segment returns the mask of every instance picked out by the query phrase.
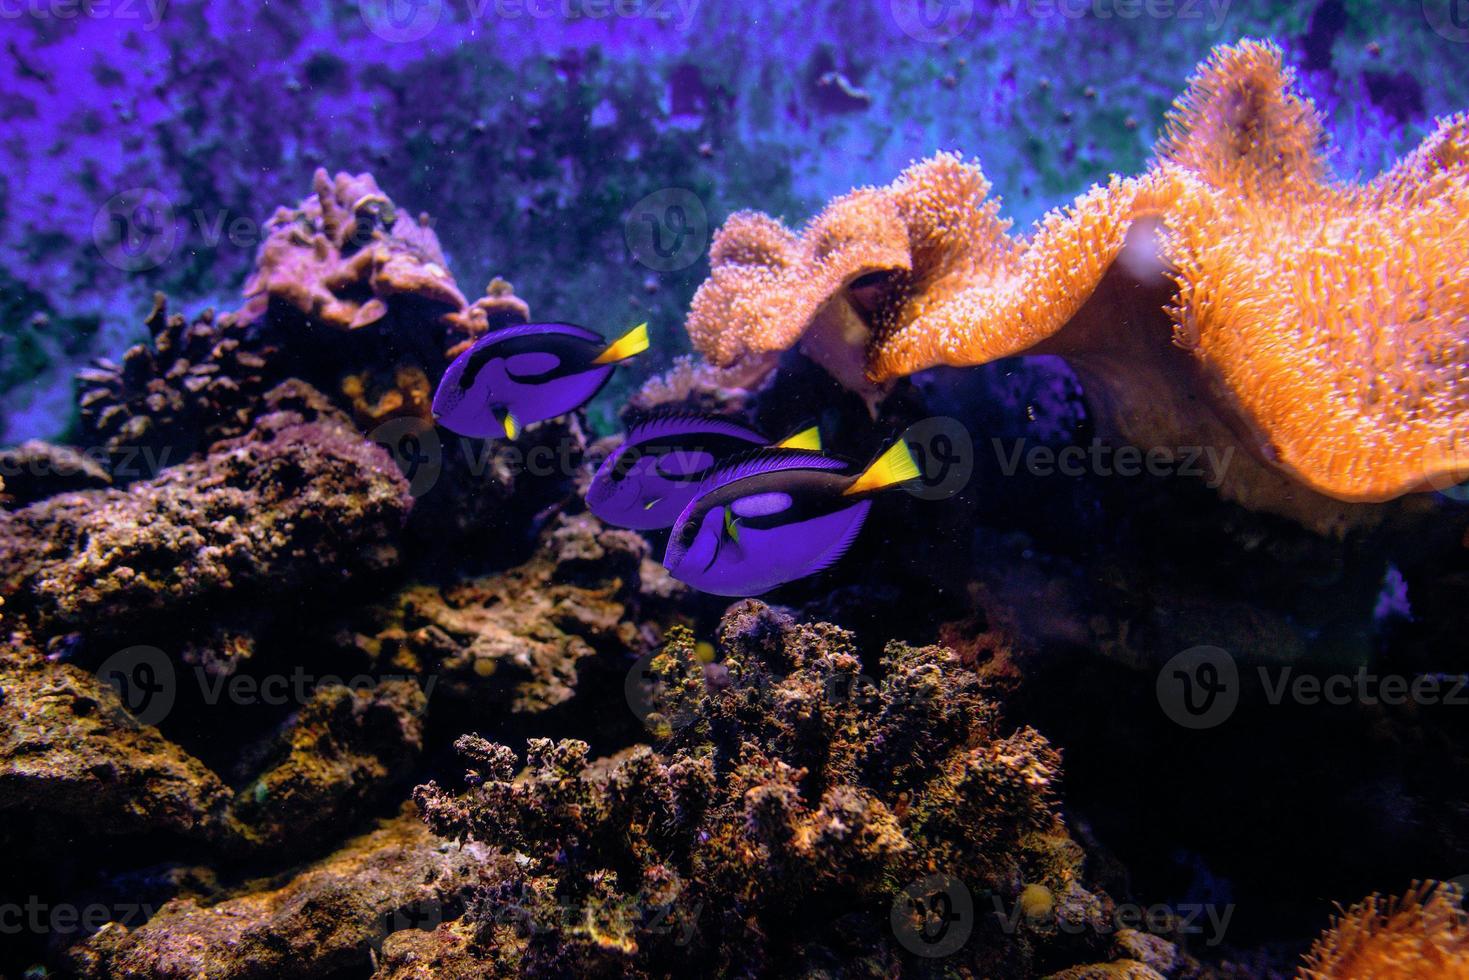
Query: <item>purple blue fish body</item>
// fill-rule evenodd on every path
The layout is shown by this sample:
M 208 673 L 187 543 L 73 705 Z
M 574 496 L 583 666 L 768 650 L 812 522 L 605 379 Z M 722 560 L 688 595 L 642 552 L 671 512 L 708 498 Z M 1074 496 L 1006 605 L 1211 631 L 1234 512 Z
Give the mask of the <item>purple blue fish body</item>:
M 724 461 L 768 445 L 769 440 L 759 432 L 739 422 L 717 416 L 693 414 L 670 414 L 652 417 L 632 427 L 622 445 L 602 462 L 588 489 L 586 500 L 591 513 L 610 525 L 640 530 L 651 530 L 671 527 L 710 473 Z
M 702 592 L 731 597 L 755 596 L 818 572 L 839 560 L 857 538 L 871 509 L 871 494 L 919 475 L 907 447 L 901 441 L 861 473 L 854 473 L 846 461 L 815 453 L 784 450 L 761 451 L 722 466 L 709 475 L 674 524 L 663 564 L 674 577 Z
M 437 422 L 462 436 L 514 438 L 526 425 L 567 414 L 587 403 L 605 384 L 618 363 L 648 348 L 646 323 L 610 343 L 600 335 L 583 327 L 564 323 L 544 323 L 512 326 L 486 334 L 453 360 L 440 382 L 432 406 Z

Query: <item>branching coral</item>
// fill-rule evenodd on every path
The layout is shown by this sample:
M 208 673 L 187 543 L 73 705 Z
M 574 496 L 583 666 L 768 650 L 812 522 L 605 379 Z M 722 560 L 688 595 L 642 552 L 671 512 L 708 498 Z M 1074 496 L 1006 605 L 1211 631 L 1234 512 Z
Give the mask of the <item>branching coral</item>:
M 1337 917 L 1332 927 L 1314 943 L 1298 976 L 1303 980 L 1407 980 L 1424 977 L 1454 980 L 1469 978 L 1469 919 L 1459 905 L 1464 893 L 1450 886 L 1429 883 L 1415 886 L 1400 898 L 1385 899 L 1375 894 Z
M 87 440 L 105 449 L 118 478 L 138 478 L 162 466 L 183 462 L 216 440 L 243 435 L 262 396 L 279 377 L 276 347 L 260 341 L 245 321 L 233 314 L 215 315 L 209 310 L 191 322 L 179 313 L 169 314 L 163 296 L 157 295 L 147 322 L 152 342 L 128 348 L 120 364 L 103 361 L 79 373 L 81 420 Z
M 1326 530 L 1363 516 L 1353 503 L 1378 502 L 1469 476 L 1469 297 L 1469 117 L 1452 117 L 1394 170 L 1364 186 L 1327 180 L 1317 110 L 1299 95 L 1275 45 L 1247 41 L 1215 51 L 1175 106 L 1154 167 L 1138 178 L 1114 178 L 1043 219 L 1030 238 L 1010 238 L 979 167 L 945 153 L 916 164 L 886 188 L 865 188 L 832 202 L 798 237 L 764 215 L 741 213 L 720 230 L 711 253 L 712 274 L 695 297 L 687 325 L 695 345 L 718 366 L 801 343 L 838 376 L 856 386 L 855 365 L 865 364 L 865 383 L 878 383 L 936 365 L 967 366 L 1021 353 L 1061 353 L 1074 364 L 1103 427 L 1137 444 L 1168 450 L 1193 444 L 1244 449 L 1223 482 L 1225 496 Z
M 825 624 L 799 626 L 787 615 L 751 600 L 735 607 L 720 626 L 721 663 L 705 668 L 690 632 L 676 628 L 648 670 L 658 689 L 649 723 L 662 734 L 657 752 L 640 747 L 606 764 L 591 765 L 585 742 L 532 739 L 524 775 L 512 750 L 472 735 L 457 744 L 472 767 L 470 795 L 461 799 L 430 783 L 414 795 L 430 825 L 446 837 L 477 840 L 516 854 L 521 873 L 480 894 L 471 910 L 474 954 L 499 970 L 532 974 L 665 975 L 694 967 L 718 973 L 798 973 L 832 955 L 886 975 L 907 959 L 901 929 L 890 926 L 895 897 L 905 885 L 939 872 L 1011 906 L 1029 883 L 1058 896 L 1053 915 L 1087 917 L 1099 904 L 1077 883 L 1080 853 L 1055 812 L 1059 755 L 1032 729 L 1003 735 L 977 680 L 946 648 L 889 645 L 881 685 L 864 678 L 849 633 Z M 974 922 L 964 961 L 981 976 L 1019 975 L 1047 935 L 1027 921 L 1008 933 L 987 913 Z

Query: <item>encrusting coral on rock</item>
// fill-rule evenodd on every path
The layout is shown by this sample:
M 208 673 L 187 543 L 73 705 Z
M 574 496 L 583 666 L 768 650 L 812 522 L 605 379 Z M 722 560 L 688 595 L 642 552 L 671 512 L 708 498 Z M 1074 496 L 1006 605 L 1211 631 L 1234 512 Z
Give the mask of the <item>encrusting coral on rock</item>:
M 399 592 L 385 611 L 387 623 L 370 634 L 356 634 L 354 641 L 390 668 L 434 675 L 437 697 L 474 704 L 476 711 L 534 713 L 567 701 L 578 687 L 578 663 L 601 652 L 637 652 L 642 642 L 637 620 L 641 570 L 648 557 L 648 544 L 634 532 L 605 528 L 591 515 L 561 516 L 542 535 L 536 552 L 527 562 L 501 573 L 462 580 L 449 585 L 413 584 Z
M 194 603 L 257 602 L 308 583 L 342 579 L 387 568 L 395 561 L 398 538 L 412 502 L 404 478 L 385 451 L 357 435 L 348 421 L 307 387 L 291 381 L 273 390 L 249 434 L 217 444 L 202 461 L 170 467 L 153 479 L 137 482 L 127 490 L 94 490 L 60 495 L 11 513 L 0 528 L 0 589 L 13 613 L 30 617 L 39 635 L 81 630 L 114 630 Z
M 111 836 L 164 831 L 202 840 L 217 830 L 217 811 L 230 798 L 228 789 L 215 773 L 125 710 L 113 688 L 105 681 L 72 665 L 48 663 L 38 657 L 28 662 L 0 661 L 0 812 L 13 820 L 17 814 L 30 814 L 49 822 L 74 821 L 91 833 Z
M 463 310 L 466 301 L 450 274 L 427 215 L 402 215 L 369 174 L 330 176 L 319 168 L 313 178 L 313 193 L 293 209 L 279 208 L 268 224 L 254 275 L 246 286 L 246 296 L 290 306 L 309 321 L 337 330 L 358 330 L 384 317 L 392 307 L 418 305 L 441 316 L 447 328 L 450 314 Z
M 1247 41 L 1215 50 L 1176 105 L 1153 168 L 1138 178 L 1115 178 L 1044 217 L 1029 238 L 1011 238 L 980 168 L 948 153 L 917 163 L 886 188 L 864 188 L 835 200 L 798 236 L 763 214 L 733 215 L 711 247 L 711 274 L 694 299 L 687 326 L 694 345 L 718 366 L 802 344 L 802 349 L 858 390 L 936 365 L 969 366 L 1016 354 L 1061 354 L 1077 369 L 1094 412 L 1113 434 L 1147 447 L 1237 446 L 1242 450 L 1220 486 L 1225 497 L 1329 531 L 1365 517 L 1359 506 L 1469 478 L 1469 293 L 1469 117 L 1453 116 L 1397 167 L 1365 185 L 1333 182 L 1326 175 L 1321 121 L 1272 44 Z
M 889 645 L 880 683 L 864 677 L 849 634 L 828 624 L 802 625 L 778 610 L 750 600 L 734 606 L 719 628 L 720 663 L 704 666 L 689 632 L 676 627 L 649 666 L 649 725 L 661 734 L 656 751 L 641 747 L 594 766 L 582 741 L 532 739 L 523 775 L 513 750 L 473 735 L 457 743 L 471 767 L 469 795 L 460 798 L 430 783 L 414 795 L 431 827 L 448 838 L 481 842 L 515 855 L 517 872 L 473 897 L 464 921 L 385 947 L 386 976 L 414 976 L 415 963 L 442 956 L 449 975 L 468 975 L 470 962 L 501 975 L 666 976 L 696 967 L 718 973 L 802 972 L 839 960 L 884 975 L 916 961 L 923 914 L 903 899 L 904 886 L 942 876 L 1007 908 L 1029 887 L 1051 898 L 1043 914 L 1008 933 L 988 911 L 965 921 L 974 933 L 956 956 L 979 976 L 1017 976 L 1056 957 L 1071 963 L 1096 957 L 1098 932 L 1085 927 L 1105 914 L 1105 901 L 1080 884 L 1081 851 L 1056 814 L 1059 755 L 1032 729 L 1004 735 L 976 677 L 946 648 Z M 1060 939 L 1056 921 L 1079 926 Z
M 131 927 L 114 921 L 68 953 L 70 963 L 81 977 L 137 980 L 163 978 L 222 980 L 241 977 L 316 978 L 351 969 L 365 976 L 383 936 L 395 930 L 430 927 L 451 914 L 456 895 L 482 879 L 492 865 L 478 848 L 453 848 L 434 838 L 416 817 L 405 814 L 345 843 L 339 851 L 304 868 L 284 883 L 263 879 L 221 896 L 181 895 L 163 905 L 146 923 Z

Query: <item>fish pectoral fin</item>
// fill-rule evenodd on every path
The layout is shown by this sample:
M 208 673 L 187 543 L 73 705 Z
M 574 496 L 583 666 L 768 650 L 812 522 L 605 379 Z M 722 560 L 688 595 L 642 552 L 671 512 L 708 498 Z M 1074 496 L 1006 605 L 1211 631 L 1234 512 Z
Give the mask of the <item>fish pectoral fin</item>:
M 724 531 L 730 540 L 737 544 L 739 543 L 739 520 L 735 517 L 731 507 L 727 506 L 724 509 Z
M 606 365 L 623 361 L 647 350 L 650 345 L 648 333 L 648 324 L 645 322 L 633 328 L 613 342 L 592 361 L 592 365 Z
M 643 509 L 646 511 L 650 510 L 662 501 L 663 497 L 654 497 L 646 501 L 643 505 Z
M 501 424 L 503 431 L 508 439 L 514 440 L 523 429 L 522 424 L 514 412 L 507 408 L 496 409 L 496 414 Z

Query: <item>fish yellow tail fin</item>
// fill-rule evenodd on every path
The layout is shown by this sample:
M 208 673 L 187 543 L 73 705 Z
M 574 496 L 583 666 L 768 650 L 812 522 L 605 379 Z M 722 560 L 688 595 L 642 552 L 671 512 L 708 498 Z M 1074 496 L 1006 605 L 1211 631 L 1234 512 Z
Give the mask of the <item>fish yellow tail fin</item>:
M 612 364 L 628 359 L 648 349 L 650 344 L 646 322 L 635 327 L 609 345 L 592 363 L 598 365 Z
M 822 452 L 822 444 L 819 426 L 814 425 L 797 432 L 775 444 L 775 448 L 804 450 L 818 452 Z
M 907 444 L 901 438 L 864 470 L 842 494 L 851 495 L 879 490 L 920 477 L 921 473 Z

